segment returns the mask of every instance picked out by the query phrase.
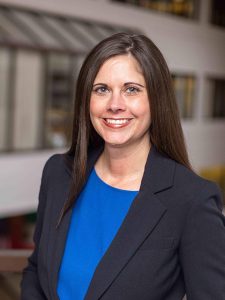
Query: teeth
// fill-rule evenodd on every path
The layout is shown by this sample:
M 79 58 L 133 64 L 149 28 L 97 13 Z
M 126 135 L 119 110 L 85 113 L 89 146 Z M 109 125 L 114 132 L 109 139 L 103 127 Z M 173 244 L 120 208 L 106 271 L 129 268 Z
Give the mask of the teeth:
M 129 120 L 130 119 L 105 119 L 107 123 L 114 124 L 118 124 L 118 125 L 127 123 Z

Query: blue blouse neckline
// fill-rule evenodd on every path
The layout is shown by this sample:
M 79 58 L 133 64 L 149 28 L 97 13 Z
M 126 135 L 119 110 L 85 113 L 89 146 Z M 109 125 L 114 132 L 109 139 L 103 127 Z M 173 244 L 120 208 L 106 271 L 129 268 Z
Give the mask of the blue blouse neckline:
M 103 185 L 109 189 L 114 190 L 115 190 L 126 193 L 137 193 L 140 191 L 138 190 L 128 190 L 122 189 L 115 187 L 112 186 L 108 184 L 100 178 L 95 169 L 96 168 L 93 168 L 93 172 L 98 181 Z

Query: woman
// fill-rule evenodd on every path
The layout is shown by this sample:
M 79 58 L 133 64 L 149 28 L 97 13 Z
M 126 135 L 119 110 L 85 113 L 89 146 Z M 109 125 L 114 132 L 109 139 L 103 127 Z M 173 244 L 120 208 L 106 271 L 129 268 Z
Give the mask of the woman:
M 188 160 L 169 71 L 163 56 L 153 42 L 144 36 L 118 33 L 100 42 L 90 53 L 84 62 L 79 75 L 76 92 L 72 144 L 70 150 L 64 155 L 56 155 L 50 158 L 46 164 L 43 173 L 40 194 L 37 225 L 34 237 L 35 249 L 23 274 L 22 287 L 22 300 L 33 299 L 138 300 L 181 300 L 186 292 L 188 300 L 225 300 L 225 219 L 221 212 L 222 208 L 221 196 L 216 185 L 199 177 L 192 171 Z

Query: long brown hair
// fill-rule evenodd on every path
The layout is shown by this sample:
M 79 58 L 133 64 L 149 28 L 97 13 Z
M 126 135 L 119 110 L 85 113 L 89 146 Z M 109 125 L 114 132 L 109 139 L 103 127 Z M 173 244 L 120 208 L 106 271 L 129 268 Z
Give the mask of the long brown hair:
M 189 168 L 191 168 L 188 158 L 175 97 L 170 73 L 168 67 L 164 58 L 160 51 L 150 39 L 143 35 L 121 33 L 117 33 L 101 41 L 89 54 L 86 58 L 82 66 L 78 77 L 76 90 L 72 139 L 71 147 L 66 154 L 74 159 L 71 161 L 72 183 L 69 198 L 64 207 L 61 216 L 72 206 L 76 198 L 82 189 L 85 181 L 88 151 L 90 148 L 99 147 L 105 143 L 96 132 L 91 123 L 89 113 L 89 103 L 95 78 L 100 68 L 107 59 L 119 55 L 125 55 L 130 53 L 138 62 L 142 70 L 146 83 L 151 109 L 151 116 L 150 137 L 151 142 L 157 149 L 160 152 Z

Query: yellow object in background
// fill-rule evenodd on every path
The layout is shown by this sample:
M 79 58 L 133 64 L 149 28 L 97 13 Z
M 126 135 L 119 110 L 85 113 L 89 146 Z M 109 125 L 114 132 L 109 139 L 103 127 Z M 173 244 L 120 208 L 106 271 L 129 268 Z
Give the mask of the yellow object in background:
M 225 204 L 225 165 L 221 165 L 212 167 L 208 168 L 205 168 L 200 171 L 200 175 L 205 178 L 209 180 L 211 180 L 217 183 L 218 183 L 222 190 L 224 198 L 224 206 Z

